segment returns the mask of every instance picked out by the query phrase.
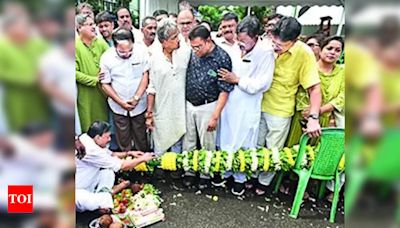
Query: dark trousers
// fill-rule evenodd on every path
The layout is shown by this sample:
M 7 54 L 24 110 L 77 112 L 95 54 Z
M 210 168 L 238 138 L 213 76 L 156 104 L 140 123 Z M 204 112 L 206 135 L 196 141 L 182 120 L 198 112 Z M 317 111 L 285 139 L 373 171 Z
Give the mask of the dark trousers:
M 133 117 L 126 116 L 120 115 L 114 113 L 113 115 L 118 145 L 122 151 L 139 150 L 145 152 L 149 151 L 149 146 L 147 140 L 145 120 L 145 115 L 144 117 L 145 111 L 143 113 Z M 133 147 L 131 146 L 133 141 Z

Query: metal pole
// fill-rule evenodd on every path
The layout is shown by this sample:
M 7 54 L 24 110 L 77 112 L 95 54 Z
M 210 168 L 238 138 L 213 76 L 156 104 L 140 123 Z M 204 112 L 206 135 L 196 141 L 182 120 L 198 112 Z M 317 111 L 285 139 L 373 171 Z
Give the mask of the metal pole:
M 343 6 L 341 19 L 336 33 L 337 36 L 341 36 L 340 35 L 342 31 L 345 18 L 345 10 Z

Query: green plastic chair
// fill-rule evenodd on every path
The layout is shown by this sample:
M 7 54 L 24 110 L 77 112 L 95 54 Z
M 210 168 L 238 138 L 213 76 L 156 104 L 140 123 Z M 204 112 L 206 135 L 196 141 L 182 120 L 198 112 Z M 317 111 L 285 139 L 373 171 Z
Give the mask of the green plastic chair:
M 344 130 L 337 128 L 323 128 L 321 137 L 320 138 L 320 148 L 313 163 L 309 169 L 302 168 L 301 165 L 303 158 L 306 154 L 306 146 L 310 138 L 305 133 L 301 138 L 299 151 L 293 171 L 295 173 L 299 176 L 298 185 L 291 211 L 289 216 L 293 218 L 297 218 L 305 191 L 310 178 L 324 181 L 333 180 L 335 181 L 334 190 L 334 195 L 330 215 L 329 222 L 334 223 L 338 200 L 339 200 L 340 182 L 338 167 L 341 158 L 344 152 L 344 144 L 345 140 L 344 135 Z
M 366 182 L 371 181 L 378 181 L 382 183 L 390 183 L 392 184 L 397 183 L 400 178 L 400 158 L 399 154 L 400 142 L 400 129 L 387 129 L 376 143 L 375 152 L 375 156 L 372 162 L 365 166 L 358 166 L 356 161 L 360 155 L 363 148 L 366 144 L 366 139 L 359 135 L 354 136 L 349 144 L 348 149 L 345 156 L 349 155 L 349 160 L 348 161 L 350 165 L 346 167 L 347 171 L 346 170 L 347 175 L 345 197 L 346 197 L 345 204 L 345 216 L 348 217 L 352 211 L 358 197 Z M 395 214 L 397 222 L 400 223 L 400 203 L 398 203 L 397 210 Z

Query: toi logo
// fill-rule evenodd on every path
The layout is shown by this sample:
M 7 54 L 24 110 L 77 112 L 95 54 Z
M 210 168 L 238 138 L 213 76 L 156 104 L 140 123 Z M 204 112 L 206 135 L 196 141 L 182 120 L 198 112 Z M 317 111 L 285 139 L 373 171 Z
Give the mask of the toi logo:
M 33 211 L 33 186 L 8 186 L 8 213 L 32 213 Z

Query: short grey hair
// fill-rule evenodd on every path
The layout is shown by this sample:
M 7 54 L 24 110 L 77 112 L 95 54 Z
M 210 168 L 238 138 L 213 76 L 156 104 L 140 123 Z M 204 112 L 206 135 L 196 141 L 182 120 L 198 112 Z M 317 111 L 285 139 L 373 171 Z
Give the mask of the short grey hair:
M 85 23 L 88 18 L 91 18 L 91 16 L 86 14 L 79 14 L 75 16 L 75 22 L 76 30 L 78 30 L 79 26 L 81 26 Z
M 161 24 L 158 28 L 157 31 L 157 35 L 160 42 L 161 43 L 164 41 L 169 39 L 172 34 L 171 33 L 172 31 L 177 30 L 178 30 L 177 24 L 172 20 L 168 18 L 161 20 Z
M 85 3 L 82 3 L 78 4 L 76 8 L 76 12 L 79 14 L 81 14 L 82 9 L 85 8 L 89 8 L 92 12 L 93 10 L 92 4 L 91 6 L 89 3 L 83 2 Z

